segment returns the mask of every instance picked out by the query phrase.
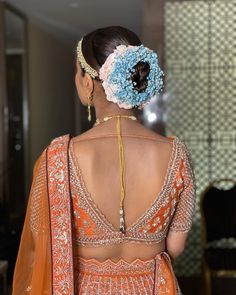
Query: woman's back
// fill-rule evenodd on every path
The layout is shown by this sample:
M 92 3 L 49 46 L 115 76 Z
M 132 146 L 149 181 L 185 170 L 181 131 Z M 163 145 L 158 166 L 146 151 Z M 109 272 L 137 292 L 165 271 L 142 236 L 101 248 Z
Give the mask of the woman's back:
M 137 222 L 140 217 L 145 214 L 159 194 L 163 187 L 165 178 L 168 173 L 168 169 L 173 151 L 173 138 L 160 136 L 136 122 L 128 121 L 124 119 L 121 124 L 126 168 L 126 195 L 124 205 L 126 228 L 128 229 Z M 76 163 L 76 168 L 80 170 L 87 191 L 90 195 L 93 201 L 108 222 L 112 224 L 113 228 L 119 231 L 119 208 L 120 194 L 119 153 L 117 143 L 117 137 L 115 133 L 115 119 L 93 128 L 72 140 L 73 142 L 72 152 Z M 84 247 L 80 245 L 78 248 L 79 255 L 86 258 L 96 258 L 101 261 L 110 258 L 114 261 L 118 260 L 122 258 L 127 261 L 133 261 L 136 257 L 144 260 L 149 259 L 165 249 L 165 239 L 160 242 L 153 245 L 142 243 L 127 242 L 123 243 L 106 245 L 98 247 Z
M 172 267 L 172 259 L 176 257 L 183 251 L 188 232 L 191 228 L 195 196 L 195 186 L 190 155 L 185 144 L 177 136 L 163 137 L 142 126 L 134 115 L 134 108 L 143 108 L 154 96 L 158 95 L 163 85 L 163 72 L 158 64 L 157 54 L 143 45 L 138 37 L 130 30 L 120 27 L 109 27 L 96 30 L 83 37 L 78 43 L 75 81 L 78 94 L 82 104 L 88 106 L 88 120 L 91 120 L 90 106 L 95 107 L 96 119 L 95 126 L 86 132 L 72 139 L 67 135 L 55 138 L 43 152 L 35 164 L 33 181 L 15 270 L 13 286 L 13 295 L 34 294 L 87 294 L 91 295 L 104 294 L 181 294 Z M 22 276 L 22 267 L 27 270 Z

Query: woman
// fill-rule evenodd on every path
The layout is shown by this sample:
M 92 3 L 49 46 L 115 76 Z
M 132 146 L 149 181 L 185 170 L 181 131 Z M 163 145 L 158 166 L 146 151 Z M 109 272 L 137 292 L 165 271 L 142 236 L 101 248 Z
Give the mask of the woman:
M 164 137 L 142 126 L 134 115 L 134 108 L 142 108 L 161 90 L 163 83 L 163 71 L 159 68 L 157 55 L 151 50 L 144 46 L 134 33 L 122 27 L 108 27 L 93 31 L 80 40 L 77 47 L 77 70 L 75 78 L 76 87 L 82 104 L 88 105 L 89 119 L 91 121 L 90 106 L 95 106 L 96 122 L 91 129 L 78 136 L 72 138 L 68 135 L 55 138 L 43 152 L 35 164 L 33 181 L 13 279 L 13 295 L 37 294 L 181 294 L 171 263 L 183 251 L 188 232 L 191 226 L 195 200 L 195 183 L 190 154 L 184 142 L 175 136 Z

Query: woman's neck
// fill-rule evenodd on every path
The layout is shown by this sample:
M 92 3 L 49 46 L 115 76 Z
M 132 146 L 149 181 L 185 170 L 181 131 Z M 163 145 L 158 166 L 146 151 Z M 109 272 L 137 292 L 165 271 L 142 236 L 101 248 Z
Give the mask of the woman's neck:
M 120 108 L 118 109 L 112 109 L 98 110 L 100 111 L 96 110 L 95 111 L 96 115 L 96 119 L 101 119 L 107 116 L 120 115 L 134 116 L 135 115 L 133 110 L 127 109 L 128 110 Z

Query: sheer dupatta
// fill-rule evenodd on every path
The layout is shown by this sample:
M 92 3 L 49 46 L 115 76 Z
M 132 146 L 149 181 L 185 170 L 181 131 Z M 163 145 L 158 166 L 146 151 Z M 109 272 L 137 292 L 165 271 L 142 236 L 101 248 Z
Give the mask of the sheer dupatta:
M 54 139 L 48 147 L 43 152 L 36 162 L 34 168 L 33 179 L 31 187 L 23 229 L 14 272 L 12 295 L 20 295 L 29 294 L 33 295 L 44 294 L 65 294 L 70 295 L 74 294 L 74 285 L 72 229 L 71 199 L 69 185 L 69 172 L 68 149 L 70 135 L 66 135 Z

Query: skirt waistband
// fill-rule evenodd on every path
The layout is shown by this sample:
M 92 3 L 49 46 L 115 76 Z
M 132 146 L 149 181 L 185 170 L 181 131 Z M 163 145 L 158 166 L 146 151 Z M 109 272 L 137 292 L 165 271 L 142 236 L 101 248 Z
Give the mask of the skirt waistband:
M 106 275 L 110 276 L 111 275 L 129 275 L 133 274 L 134 275 L 139 274 L 137 275 L 144 274 L 150 274 L 154 273 L 156 265 L 159 262 L 163 261 L 163 257 L 166 257 L 170 262 L 170 258 L 168 253 L 163 251 L 157 254 L 153 259 L 147 260 L 136 259 L 132 262 L 128 262 L 123 259 L 121 259 L 115 262 L 110 259 L 106 259 L 105 261 L 100 261 L 94 258 L 90 259 L 86 259 L 78 256 L 74 257 L 75 265 L 75 269 L 81 273 L 101 275 L 103 276 Z

